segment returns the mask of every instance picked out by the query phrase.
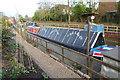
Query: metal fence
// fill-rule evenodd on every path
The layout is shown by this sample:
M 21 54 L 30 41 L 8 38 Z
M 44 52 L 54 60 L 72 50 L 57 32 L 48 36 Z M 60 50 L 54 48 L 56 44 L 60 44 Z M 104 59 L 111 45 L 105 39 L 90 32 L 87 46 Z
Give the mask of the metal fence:
M 65 47 L 49 41 L 34 35 L 26 32 L 19 32 L 26 41 L 32 44 L 34 44 L 32 45 L 42 50 L 43 52 L 44 50 L 46 54 L 47 52 L 50 56 L 51 57 L 57 60 L 62 63 L 63 63 L 68 66 L 76 72 L 81 75 L 88 74 L 90 78 L 94 77 L 94 76 L 98 78 L 104 79 L 105 78 L 109 78 L 108 76 L 101 74 L 101 72 L 100 71 L 96 71 L 95 68 L 98 68 L 95 66 L 100 65 L 101 68 L 101 65 L 107 66 L 108 67 L 119 72 L 120 72 L 120 68 L 116 66 L 106 63 L 101 60 L 99 60 L 91 56 L 81 53 Z M 120 61 L 108 56 L 104 55 L 106 57 L 110 59 L 118 62 L 119 63 Z M 87 59 L 89 63 L 87 65 Z M 80 72 L 81 70 L 82 72 L 82 73 Z

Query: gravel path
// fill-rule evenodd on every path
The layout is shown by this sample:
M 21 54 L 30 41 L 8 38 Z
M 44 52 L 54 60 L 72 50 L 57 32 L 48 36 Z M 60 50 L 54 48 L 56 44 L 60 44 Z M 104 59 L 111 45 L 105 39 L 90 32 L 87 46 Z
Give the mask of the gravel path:
M 41 51 L 37 48 L 32 46 L 32 45 L 28 43 L 14 30 L 13 29 L 13 33 L 17 34 L 16 35 L 16 42 L 17 42 L 24 46 L 25 51 L 29 54 L 27 55 L 30 55 L 32 58 L 41 69 L 48 74 L 50 78 L 80 78 L 80 76 L 71 70 L 66 67 L 60 63 L 56 61 L 46 54 Z

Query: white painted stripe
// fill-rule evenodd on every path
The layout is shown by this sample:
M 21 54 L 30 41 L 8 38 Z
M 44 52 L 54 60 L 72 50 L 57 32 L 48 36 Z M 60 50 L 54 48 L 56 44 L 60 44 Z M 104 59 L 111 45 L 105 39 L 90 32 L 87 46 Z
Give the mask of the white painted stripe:
M 55 38 L 53 40 L 57 39 L 56 38 L 59 34 L 60 27 L 58 31 L 57 29 L 58 34 L 56 34 Z
M 67 41 L 67 44 L 70 40 L 70 36 Z
M 47 37 L 50 38 L 54 33 L 59 34 L 55 32 L 58 32 L 56 30 L 52 30 L 50 33 L 51 36 Z
M 47 29 L 43 28 L 43 32 L 44 31 L 46 32 L 41 34 L 43 34 L 44 37 L 47 32 L 48 27 Z
M 82 48 L 84 46 L 87 39 L 87 36 L 83 44 L 82 43 Z
M 73 43 L 73 47 L 78 37 L 77 35 Z M 79 34 L 80 32 L 82 30 L 79 30 Z
M 77 32 L 73 31 L 72 31 L 68 37 L 67 35 L 68 39 L 67 42 L 68 44 L 71 39 L 72 35 L 73 35 Z
M 114 48 L 107 47 L 103 47 L 103 49 L 105 49 L 110 50 Z
M 50 38 L 51 34 L 55 31 L 54 30 L 53 28 L 52 30 L 49 34 L 48 38 Z M 49 30 L 51 29 L 50 27 Z
M 64 29 L 63 29 L 59 38 L 58 37 L 58 42 L 59 40 L 62 35 L 62 33 Z
M 62 41 L 63 42 L 65 38 L 69 31 L 69 28 L 68 30 L 64 37 Z
M 100 33 L 99 31 L 92 45 L 91 44 L 91 48 L 93 48 L 97 40 Z
M 92 40 L 94 35 L 95 35 L 95 32 L 94 32 L 91 38 L 90 42 L 90 44 Z

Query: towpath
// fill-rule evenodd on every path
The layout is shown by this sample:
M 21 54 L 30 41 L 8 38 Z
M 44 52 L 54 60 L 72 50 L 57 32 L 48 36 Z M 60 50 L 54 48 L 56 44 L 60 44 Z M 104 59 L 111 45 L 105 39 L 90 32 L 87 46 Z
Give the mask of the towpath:
M 27 55 L 30 55 L 32 58 L 41 69 L 48 74 L 50 78 L 80 78 L 80 76 L 71 70 L 66 67 L 60 63 L 56 61 L 46 54 L 41 51 L 41 50 L 37 48 L 32 46 L 32 45 L 28 43 L 14 30 L 13 29 L 13 33 L 17 34 L 16 35 L 16 42 L 24 46 L 25 51 L 29 54 Z

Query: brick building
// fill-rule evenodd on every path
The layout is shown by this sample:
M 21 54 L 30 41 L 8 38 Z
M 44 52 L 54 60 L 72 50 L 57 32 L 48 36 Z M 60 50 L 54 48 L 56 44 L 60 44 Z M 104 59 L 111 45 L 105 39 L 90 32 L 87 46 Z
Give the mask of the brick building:
M 117 10 L 116 4 L 116 0 L 100 0 L 99 2 L 99 6 L 98 11 L 100 15 L 104 15 L 106 12 L 113 11 Z

